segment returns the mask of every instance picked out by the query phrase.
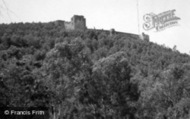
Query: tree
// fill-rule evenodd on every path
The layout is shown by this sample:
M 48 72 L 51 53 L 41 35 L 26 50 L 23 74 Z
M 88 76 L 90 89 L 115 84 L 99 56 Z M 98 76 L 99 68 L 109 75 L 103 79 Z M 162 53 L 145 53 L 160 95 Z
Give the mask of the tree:
M 94 115 L 100 115 L 105 118 L 120 118 L 129 117 L 129 119 L 134 119 L 136 110 L 135 104 L 139 97 L 137 85 L 132 83 L 130 80 L 131 78 L 131 69 L 129 64 L 127 60 L 124 56 L 124 52 L 119 52 L 117 53 L 112 55 L 105 58 L 103 58 L 96 62 L 93 66 L 93 76 L 91 81 L 87 84 L 86 88 L 87 92 L 84 94 L 86 95 L 82 101 L 86 104 L 91 104 L 93 108 L 91 114 Z
M 188 102 L 190 97 L 190 93 L 189 88 L 190 85 L 189 80 L 189 70 L 186 69 L 187 66 L 183 65 L 182 66 L 176 65 L 170 65 L 167 70 L 163 71 L 164 72 L 159 73 L 158 77 L 149 76 L 149 77 L 141 81 L 141 87 L 143 84 L 145 89 L 141 88 L 141 96 L 140 101 L 142 110 L 141 115 L 141 117 L 156 118 L 173 118 L 171 119 L 189 118 L 189 108 L 190 106 Z
M 70 42 L 66 42 L 66 41 L 55 45 L 55 47 L 47 53 L 47 56 L 41 70 L 43 73 L 43 82 L 53 94 L 53 96 L 51 99 L 52 104 L 55 109 L 55 112 L 57 109 L 57 113 L 54 113 L 54 119 L 61 117 L 67 118 L 68 117 L 73 116 L 72 113 L 75 108 L 75 104 L 77 101 L 78 93 L 80 90 L 86 78 L 87 76 L 88 78 L 89 69 L 91 62 L 87 55 L 88 55 L 88 51 L 84 45 L 84 43 L 81 38 L 77 38 L 75 39 L 74 39 Z M 64 113 L 59 113 L 62 112 Z

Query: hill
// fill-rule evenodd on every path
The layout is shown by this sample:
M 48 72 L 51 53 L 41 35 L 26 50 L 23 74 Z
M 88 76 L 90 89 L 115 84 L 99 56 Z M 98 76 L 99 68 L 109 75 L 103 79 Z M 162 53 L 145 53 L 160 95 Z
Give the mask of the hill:
M 177 51 L 151 42 L 146 40 L 142 40 L 132 34 L 122 33 L 116 33 L 110 36 L 109 32 L 102 30 L 90 30 L 80 31 L 75 30 L 67 31 L 63 29 L 61 25 L 57 26 L 53 21 L 48 23 L 23 23 L 1 24 L 0 29 L 0 106 L 38 107 L 43 106 L 47 107 L 52 111 L 51 116 L 64 118 L 81 119 L 127 119 L 154 119 L 159 118 L 170 119 L 189 118 L 190 111 L 190 79 L 190 56 L 186 54 L 182 54 Z

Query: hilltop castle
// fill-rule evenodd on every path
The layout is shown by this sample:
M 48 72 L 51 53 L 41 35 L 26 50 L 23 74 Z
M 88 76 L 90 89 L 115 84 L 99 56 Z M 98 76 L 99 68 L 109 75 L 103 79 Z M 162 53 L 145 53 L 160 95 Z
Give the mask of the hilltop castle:
M 69 22 L 67 21 L 58 20 L 54 22 L 56 26 L 60 26 L 64 28 L 65 30 L 70 31 L 74 30 L 78 30 L 82 31 L 87 30 L 86 24 L 86 18 L 85 20 L 84 16 L 80 15 L 74 15 Z M 111 31 L 105 30 L 101 29 L 103 30 L 94 29 L 94 30 L 98 31 L 102 31 L 110 33 L 110 35 L 118 34 L 122 34 L 131 35 L 135 37 L 140 38 L 142 40 L 150 41 L 149 40 L 149 35 L 143 33 L 141 34 L 135 35 L 137 34 L 133 34 L 121 32 L 114 31 L 116 30 L 114 29 L 109 30 Z M 88 29 L 88 30 L 92 30 L 93 29 Z
M 85 20 L 84 16 L 80 15 L 74 15 L 71 19 L 71 21 L 70 22 L 66 21 L 57 20 L 55 23 L 57 24 L 55 25 L 63 25 L 66 31 L 67 30 L 86 30 L 87 29 L 86 24 L 86 18 Z

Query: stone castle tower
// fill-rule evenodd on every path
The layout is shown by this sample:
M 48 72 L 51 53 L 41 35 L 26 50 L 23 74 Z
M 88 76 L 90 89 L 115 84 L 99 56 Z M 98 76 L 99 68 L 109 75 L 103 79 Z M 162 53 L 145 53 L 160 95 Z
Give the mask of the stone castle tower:
M 78 15 L 74 15 L 71 19 L 71 21 L 70 22 L 64 21 L 64 26 L 66 30 L 86 30 L 87 29 L 86 24 L 86 18 L 85 20 L 84 16 L 80 15 L 82 16 Z
M 86 18 L 85 20 L 84 16 L 82 16 L 74 15 L 71 19 L 71 23 L 72 23 L 75 30 L 85 30 L 86 28 Z

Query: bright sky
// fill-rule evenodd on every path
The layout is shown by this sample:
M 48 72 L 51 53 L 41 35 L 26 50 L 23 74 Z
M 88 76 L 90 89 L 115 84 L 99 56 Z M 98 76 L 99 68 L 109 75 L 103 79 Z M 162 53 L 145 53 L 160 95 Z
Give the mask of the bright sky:
M 113 28 L 117 31 L 119 31 L 131 33 L 138 34 L 138 22 L 139 20 L 140 32 L 144 32 L 150 36 L 150 41 L 160 44 L 165 44 L 165 46 L 172 48 L 175 44 L 180 52 L 189 54 L 190 52 L 190 35 L 189 30 L 190 32 L 190 14 L 188 13 L 190 10 L 190 0 L 8 0 L 0 0 L 0 23 L 23 22 L 47 22 L 57 20 L 64 20 L 69 21 L 73 15 L 84 15 L 86 19 L 88 28 L 104 29 L 108 30 Z M 175 15 L 182 19 L 178 21 L 179 25 L 171 27 L 157 33 L 154 29 L 148 31 L 144 31 L 142 27 L 143 23 L 144 23 L 143 16 L 148 13 L 152 13 L 157 14 L 174 9 L 176 10 Z M 139 18 L 137 13 L 137 5 L 139 7 Z

